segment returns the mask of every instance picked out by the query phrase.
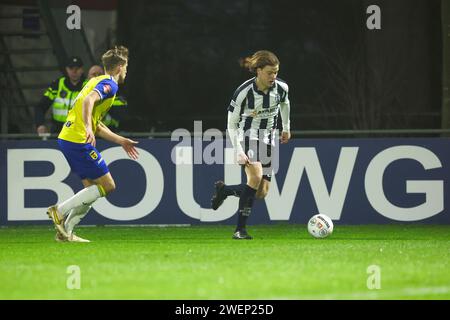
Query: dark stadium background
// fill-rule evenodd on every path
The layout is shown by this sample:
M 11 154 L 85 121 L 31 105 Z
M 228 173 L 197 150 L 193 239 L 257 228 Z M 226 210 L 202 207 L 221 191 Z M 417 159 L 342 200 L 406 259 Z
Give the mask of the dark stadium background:
M 448 42 L 447 30 L 450 19 L 450 11 L 446 0 L 376 0 L 333 0 L 307 1 L 269 0 L 113 1 L 22 1 L 0 0 L 1 5 L 25 5 L 42 9 L 46 6 L 53 16 L 55 27 L 64 41 L 65 54 L 91 55 L 93 62 L 98 62 L 102 52 L 112 45 L 123 44 L 129 47 L 131 55 L 126 83 L 122 90 L 130 103 L 121 125 L 121 131 L 132 132 L 170 131 L 180 127 L 193 130 L 193 120 L 203 120 L 203 128 L 225 129 L 226 109 L 233 92 L 250 74 L 238 66 L 238 59 L 261 49 L 273 50 L 282 61 L 279 76 L 290 84 L 292 130 L 389 129 L 446 129 L 449 125 L 447 89 L 448 69 Z M 2 101 L 2 107 L 9 109 L 7 130 L 3 125 L 2 133 L 33 133 L 33 101 L 22 102 L 19 97 L 13 102 Z M 81 49 L 83 41 L 78 39 L 91 31 L 98 34 L 109 22 L 104 19 L 102 12 L 115 13 L 113 28 L 86 53 Z M 65 22 L 69 15 L 64 11 L 70 3 L 78 5 L 82 12 L 82 30 L 65 30 Z M 378 5 L 381 9 L 381 30 L 369 30 L 366 26 L 367 15 L 366 10 L 369 5 Z M 25 97 L 42 95 L 49 82 L 43 80 L 31 91 L 23 91 Z M 4 96 L 11 95 L 11 81 L 4 72 L 0 93 Z M 42 30 L 42 24 L 24 19 L 22 24 L 33 32 Z M 0 69 L 5 72 L 8 68 L 2 55 Z M 62 62 L 61 51 L 55 50 L 58 60 Z
M 290 84 L 293 130 L 337 129 L 440 128 L 442 101 L 442 60 L 441 1 L 413 0 L 388 1 L 334 0 L 309 1 L 263 0 L 197 1 L 118 1 L 118 40 L 130 48 L 131 55 L 127 89 L 133 115 L 137 116 L 135 125 L 144 131 L 151 125 L 163 131 L 181 127 L 192 129 L 193 120 L 202 120 L 205 127 L 225 128 L 226 108 L 234 89 L 251 75 L 239 68 L 238 59 L 260 49 L 273 50 L 281 60 L 280 77 Z M 367 30 L 366 25 L 366 7 L 377 3 L 382 9 L 382 30 Z

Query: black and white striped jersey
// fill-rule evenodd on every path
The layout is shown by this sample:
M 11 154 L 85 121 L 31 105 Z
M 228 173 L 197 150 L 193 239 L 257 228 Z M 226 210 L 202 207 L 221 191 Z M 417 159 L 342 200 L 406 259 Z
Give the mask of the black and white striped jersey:
M 228 109 L 228 122 L 227 129 L 234 147 L 238 146 L 235 142 L 243 140 L 244 135 L 249 136 L 251 140 L 259 140 L 263 139 L 263 143 L 272 144 L 274 136 L 273 132 L 277 127 L 278 114 L 280 110 L 282 121 L 282 127 L 283 131 L 290 132 L 290 121 L 289 117 L 290 109 L 290 104 L 288 96 L 288 87 L 287 83 L 278 78 L 266 94 L 258 89 L 256 85 L 256 77 L 248 80 L 238 87 L 233 96 Z

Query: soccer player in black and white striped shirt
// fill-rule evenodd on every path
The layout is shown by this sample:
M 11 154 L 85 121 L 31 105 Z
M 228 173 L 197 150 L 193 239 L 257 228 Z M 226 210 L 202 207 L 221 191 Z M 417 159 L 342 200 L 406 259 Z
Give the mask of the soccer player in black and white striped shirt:
M 246 231 L 246 223 L 251 211 L 254 199 L 262 199 L 267 195 L 272 173 L 272 148 L 275 142 L 278 116 L 280 111 L 282 123 L 281 143 L 287 143 L 290 138 L 290 105 L 288 95 L 288 84 L 277 77 L 280 63 L 276 55 L 269 51 L 264 50 L 255 52 L 252 56 L 243 59 L 241 65 L 257 76 L 248 80 L 238 87 L 233 96 L 228 109 L 228 121 L 227 130 L 235 151 L 237 162 L 245 168 L 247 183 L 243 185 L 227 186 L 221 181 L 217 181 L 215 185 L 215 192 L 211 201 L 214 211 L 218 208 L 229 195 L 240 196 L 237 226 L 233 238 L 238 239 L 253 239 Z

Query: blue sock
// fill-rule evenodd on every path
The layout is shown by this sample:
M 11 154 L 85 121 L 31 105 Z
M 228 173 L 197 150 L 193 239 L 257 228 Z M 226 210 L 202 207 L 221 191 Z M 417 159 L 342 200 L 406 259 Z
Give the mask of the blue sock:
M 236 229 L 236 231 L 245 229 L 247 220 L 251 212 L 251 208 L 252 208 L 255 196 L 257 190 L 250 187 L 251 186 L 245 185 L 240 196 L 239 204 L 238 217 L 238 223 Z

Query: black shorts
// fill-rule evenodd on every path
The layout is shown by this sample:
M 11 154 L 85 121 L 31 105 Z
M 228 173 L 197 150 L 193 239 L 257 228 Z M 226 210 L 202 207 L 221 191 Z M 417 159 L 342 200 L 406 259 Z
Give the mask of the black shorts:
M 251 162 L 259 162 L 262 164 L 263 174 L 263 179 L 264 179 L 270 182 L 272 174 L 272 146 L 263 142 L 259 140 L 250 140 L 247 136 L 242 145 L 245 153 Z

